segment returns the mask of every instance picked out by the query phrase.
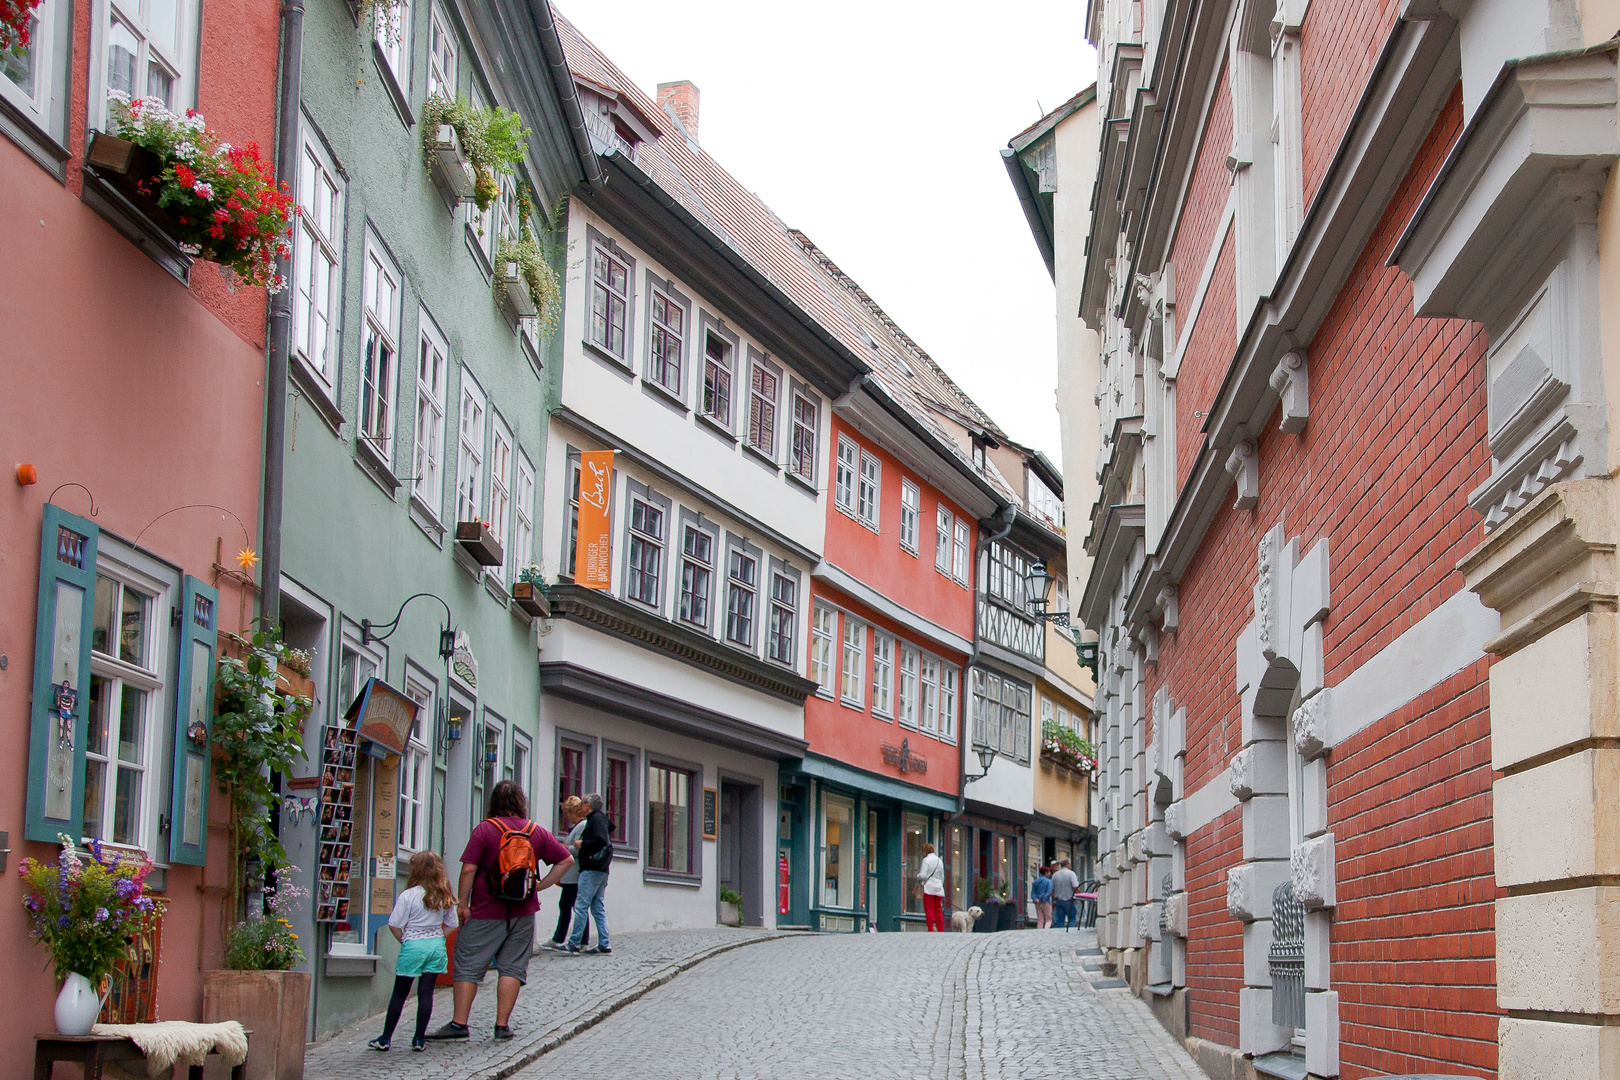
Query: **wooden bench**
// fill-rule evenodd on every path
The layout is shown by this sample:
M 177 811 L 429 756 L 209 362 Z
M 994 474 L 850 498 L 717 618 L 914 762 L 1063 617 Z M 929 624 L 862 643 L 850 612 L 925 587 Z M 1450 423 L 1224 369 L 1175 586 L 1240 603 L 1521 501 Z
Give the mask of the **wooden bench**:
M 131 1040 L 124 1037 L 91 1035 L 73 1036 L 49 1033 L 37 1035 L 33 1080 L 51 1080 L 54 1062 L 78 1062 L 81 1066 L 84 1080 L 101 1080 L 103 1063 L 145 1059 L 144 1052 Z M 202 1080 L 204 1073 L 203 1066 L 190 1066 L 188 1080 Z M 231 1069 L 231 1080 L 241 1080 L 245 1075 L 245 1062 Z

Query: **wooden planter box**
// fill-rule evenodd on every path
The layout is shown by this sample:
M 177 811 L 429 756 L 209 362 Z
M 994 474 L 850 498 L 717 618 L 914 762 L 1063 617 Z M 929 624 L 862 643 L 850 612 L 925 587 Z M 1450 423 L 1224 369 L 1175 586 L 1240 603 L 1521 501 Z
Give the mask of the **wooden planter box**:
M 124 139 L 101 132 L 95 132 L 85 153 L 85 164 L 127 200 L 155 226 L 177 240 L 178 223 L 168 211 L 158 206 L 155 198 L 141 191 L 138 185 L 161 176 L 164 166 L 163 160 L 149 149 Z
M 538 308 L 527 283 L 521 276 L 517 262 L 508 262 L 499 268 L 505 286 L 504 293 L 503 309 L 510 319 L 515 320 L 537 316 Z
M 288 693 L 307 698 L 313 704 L 315 700 L 315 686 L 312 678 L 302 675 L 286 666 L 278 664 L 277 674 L 279 683 L 287 688 Z
M 483 566 L 498 566 L 504 564 L 504 554 L 503 549 L 490 530 L 481 522 L 457 522 L 455 533 L 456 542 L 474 561 Z
M 434 182 L 449 205 L 454 206 L 472 199 L 476 189 L 476 177 L 454 127 L 450 125 L 440 125 L 428 150 L 430 173 Z
M 549 604 L 544 595 L 533 582 L 518 582 L 513 584 L 511 593 L 514 604 L 529 615 L 537 617 L 547 617 L 550 613 Z
M 289 971 L 249 971 L 221 970 L 203 972 L 203 1022 L 240 1021 L 251 1033 L 244 1076 L 249 1080 L 299 1080 L 303 1077 L 305 1037 L 311 978 L 309 973 Z

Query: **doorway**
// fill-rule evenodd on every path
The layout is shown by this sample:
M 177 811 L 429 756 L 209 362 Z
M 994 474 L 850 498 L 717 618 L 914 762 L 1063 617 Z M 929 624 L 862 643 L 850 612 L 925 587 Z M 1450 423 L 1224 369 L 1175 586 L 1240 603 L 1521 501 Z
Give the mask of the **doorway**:
M 735 890 L 741 897 L 740 916 L 743 926 L 764 926 L 765 883 L 763 863 L 762 786 L 758 781 L 721 776 L 719 796 L 718 849 L 717 853 L 719 886 Z M 716 899 L 718 920 L 719 889 Z

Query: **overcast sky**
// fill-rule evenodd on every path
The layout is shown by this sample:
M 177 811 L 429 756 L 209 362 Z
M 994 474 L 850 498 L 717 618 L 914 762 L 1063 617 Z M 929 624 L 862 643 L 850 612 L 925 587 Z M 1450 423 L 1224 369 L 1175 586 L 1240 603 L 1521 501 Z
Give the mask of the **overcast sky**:
M 658 82 L 689 79 L 699 86 L 701 146 L 791 226 L 803 230 L 877 301 L 1013 437 L 1061 461 L 1055 405 L 1055 317 L 1052 285 L 998 153 L 1010 138 L 1095 80 L 1095 54 L 1083 38 L 1084 0 L 1044 0 L 997 5 L 885 0 L 829 0 L 816 4 L 762 4 L 757 0 L 596 0 L 559 0 L 558 8 L 651 96 Z

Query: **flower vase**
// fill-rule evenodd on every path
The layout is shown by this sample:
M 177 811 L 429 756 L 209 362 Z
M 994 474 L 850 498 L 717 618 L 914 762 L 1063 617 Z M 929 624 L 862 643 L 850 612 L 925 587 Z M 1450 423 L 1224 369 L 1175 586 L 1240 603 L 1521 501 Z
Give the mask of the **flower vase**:
M 105 995 L 98 996 L 88 979 L 79 973 L 69 973 L 65 979 L 55 1005 L 55 1023 L 59 1034 L 70 1036 L 83 1036 L 89 1034 L 101 1011 Z

